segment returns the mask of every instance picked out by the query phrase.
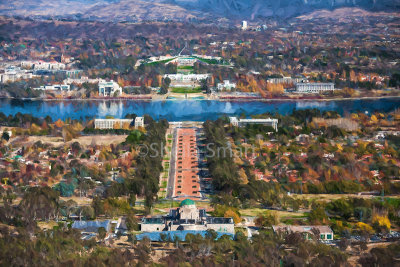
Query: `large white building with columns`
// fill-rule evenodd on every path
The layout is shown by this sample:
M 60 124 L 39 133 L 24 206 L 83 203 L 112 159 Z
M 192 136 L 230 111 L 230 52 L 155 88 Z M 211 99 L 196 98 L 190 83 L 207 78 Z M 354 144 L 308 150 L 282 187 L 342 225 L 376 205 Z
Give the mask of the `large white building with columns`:
M 95 119 L 94 123 L 96 129 L 114 129 L 114 126 L 118 123 L 121 128 L 122 126 L 127 124 L 129 125 L 131 124 L 133 120 L 131 119 Z
M 330 92 L 335 90 L 334 83 L 305 83 L 299 82 L 301 83 L 296 83 L 296 93 L 321 93 Z

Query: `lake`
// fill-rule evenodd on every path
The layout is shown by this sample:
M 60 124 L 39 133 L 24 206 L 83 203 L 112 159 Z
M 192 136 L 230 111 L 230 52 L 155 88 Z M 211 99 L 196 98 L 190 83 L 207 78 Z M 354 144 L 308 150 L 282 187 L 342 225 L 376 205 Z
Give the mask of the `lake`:
M 48 115 L 55 120 L 60 118 L 63 119 L 69 118 L 86 120 L 95 118 L 103 118 L 109 115 L 118 118 L 122 118 L 127 114 L 134 113 L 140 116 L 147 114 L 156 119 L 164 118 L 170 121 L 204 121 L 208 119 L 214 120 L 223 115 L 233 116 L 237 116 L 243 113 L 248 116 L 270 112 L 274 113 L 287 114 L 291 113 L 295 109 L 307 109 L 316 108 L 322 111 L 333 110 L 343 114 L 359 111 L 366 112 L 373 112 L 377 111 L 384 112 L 389 112 L 394 110 L 400 106 L 400 98 L 384 98 L 374 100 L 370 99 L 322 101 L 309 100 L 289 101 L 285 100 L 279 101 L 249 101 L 249 102 L 205 100 L 178 100 L 156 101 L 116 100 L 74 100 L 52 101 L 36 101 L 26 100 L 0 99 L 0 111 L 7 115 L 13 115 L 19 112 L 32 114 L 37 117 L 44 117 Z

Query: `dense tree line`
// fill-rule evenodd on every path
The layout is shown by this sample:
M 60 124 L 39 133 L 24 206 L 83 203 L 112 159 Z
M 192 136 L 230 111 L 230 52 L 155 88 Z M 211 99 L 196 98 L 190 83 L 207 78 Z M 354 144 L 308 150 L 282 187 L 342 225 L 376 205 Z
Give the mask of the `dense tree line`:
M 204 130 L 206 139 L 207 149 L 206 154 L 208 167 L 211 175 L 214 188 L 218 191 L 232 192 L 233 189 L 237 188 L 239 181 L 239 177 L 237 167 L 233 161 L 233 152 L 227 141 L 224 126 L 226 122 L 222 119 L 219 119 L 214 122 L 210 121 L 206 121 L 204 124 Z
M 145 117 L 146 129 L 146 134 L 138 136 L 136 130 L 126 138 L 125 146 L 136 146 L 140 140 L 139 152 L 136 158 L 136 166 L 134 176 L 127 181 L 129 193 L 145 197 L 145 204 L 147 208 L 151 208 L 155 201 L 159 190 L 159 176 L 163 169 L 162 164 L 162 159 L 165 152 L 164 147 L 166 143 L 166 131 L 169 126 L 168 122 L 164 119 L 159 121 L 154 121 L 151 117 L 146 115 Z
M 133 246 L 131 250 L 106 247 L 103 243 L 96 244 L 96 240 L 82 240 L 80 231 L 69 229 L 63 223 L 47 231 L 36 231 L 34 239 L 21 228 L 14 230 L 11 228 L 1 227 L 0 232 L 2 237 L 0 241 L 0 265 L 5 266 L 104 266 L 131 266 L 142 265 L 148 262 L 150 252 L 142 241 Z
M 52 123 L 52 120 L 50 116 L 46 116 L 44 119 L 35 117 L 29 114 L 23 114 L 19 112 L 14 115 L 15 116 L 11 115 L 8 116 L 1 112 L 0 113 L 0 125 L 8 126 L 13 127 L 25 127 L 27 123 L 28 124 L 32 124 L 33 123 L 37 125 L 41 125 L 44 120 L 48 125 L 48 123 Z
M 86 127 L 83 131 L 82 133 L 88 135 L 102 135 L 106 134 L 121 135 L 126 135 L 130 133 L 131 131 L 132 130 L 124 129 L 97 129 L 89 127 Z

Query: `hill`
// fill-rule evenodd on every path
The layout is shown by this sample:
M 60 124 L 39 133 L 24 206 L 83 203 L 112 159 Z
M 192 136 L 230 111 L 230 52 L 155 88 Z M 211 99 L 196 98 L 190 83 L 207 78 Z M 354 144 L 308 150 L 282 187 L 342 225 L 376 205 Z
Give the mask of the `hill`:
M 114 21 L 167 21 L 172 20 L 177 21 L 202 20 L 215 21 L 219 19 L 228 19 L 232 21 L 245 20 L 254 20 L 272 17 L 286 18 L 308 14 L 317 10 L 333 10 L 344 7 L 354 7 L 368 10 L 373 12 L 389 10 L 393 12 L 400 9 L 400 0 L 285 0 L 61 0 L 57 1 L 45 0 L 10 0 L 0 2 L 0 15 L 31 17 L 49 17 L 67 19 Z

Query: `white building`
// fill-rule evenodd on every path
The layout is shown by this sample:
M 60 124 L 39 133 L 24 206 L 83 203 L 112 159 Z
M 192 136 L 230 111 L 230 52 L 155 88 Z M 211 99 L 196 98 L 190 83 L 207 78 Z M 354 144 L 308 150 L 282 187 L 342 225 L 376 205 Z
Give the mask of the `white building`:
M 165 74 L 163 77 L 164 79 L 168 77 L 169 79 L 170 77 L 171 81 L 180 81 L 185 82 L 196 81 L 200 81 L 211 77 L 211 75 L 209 74 Z
M 125 126 L 126 124 L 130 125 L 131 124 L 133 120 L 131 119 L 95 119 L 95 128 L 98 129 L 114 129 L 115 124 L 119 123 L 120 128 L 122 128 L 124 124 Z
M 32 79 L 33 76 L 32 73 L 31 73 L 25 72 L 27 73 L 4 73 L 0 74 L 0 83 L 14 82 L 23 79 Z
M 24 67 L 28 68 L 32 68 L 36 70 L 61 70 L 65 69 L 66 65 L 64 63 L 60 63 L 55 61 L 47 62 L 40 60 L 38 61 L 25 61 L 21 62 L 21 66 Z
M 230 83 L 230 81 L 228 80 L 224 80 L 223 83 L 218 83 L 217 86 L 218 90 L 221 91 L 225 89 L 225 90 L 229 90 L 230 91 L 235 88 L 236 88 L 236 83 Z
M 84 76 L 80 78 L 68 78 L 64 80 L 64 83 L 67 84 L 79 84 L 90 83 L 92 84 L 106 82 L 104 79 L 99 78 L 91 79 L 85 76 Z
M 162 216 L 143 217 L 141 224 L 140 222 L 141 231 L 146 232 L 162 232 L 187 230 L 194 231 L 206 231 L 210 229 L 223 234 L 235 234 L 233 218 L 217 217 L 212 217 L 207 214 L 205 209 L 198 209 L 194 201 L 189 199 L 185 199 L 180 203 L 179 208 L 169 210 L 169 214 Z
M 296 78 L 288 77 L 285 77 L 281 78 L 270 78 L 266 81 L 269 83 L 276 84 L 281 84 L 286 83 L 284 84 L 301 83 L 306 83 L 309 81 L 305 78 Z
M 99 83 L 99 95 L 101 96 L 105 96 L 112 97 L 116 95 L 121 95 L 122 93 L 122 89 L 117 83 L 112 80 L 108 82 L 104 81 Z
M 21 68 L 13 66 L 8 66 L 4 71 L 4 73 L 0 73 L 0 83 L 14 82 L 21 79 L 31 79 L 33 76 L 32 72 L 30 72 L 26 70 L 21 70 Z
M 70 91 L 70 85 L 68 84 L 58 84 L 54 85 L 48 85 L 37 87 L 38 88 L 33 88 L 33 90 L 45 90 L 43 91 L 52 90 L 57 90 L 66 91 Z
M 190 56 L 180 56 L 170 61 L 169 63 L 175 63 L 179 66 L 192 66 L 199 60 L 194 57 Z
M 165 74 L 163 77 L 164 79 L 168 77 L 171 81 L 170 87 L 198 87 L 201 80 L 205 80 L 212 77 L 211 76 L 210 74 Z
M 242 30 L 247 30 L 248 29 L 248 25 L 247 21 L 242 21 Z
M 135 120 L 135 127 L 136 129 L 140 127 L 144 127 L 144 117 L 136 117 Z
M 229 117 L 230 121 L 230 122 L 233 126 L 242 127 L 248 124 L 260 124 L 273 127 L 275 131 L 277 131 L 278 121 L 278 119 L 273 119 L 269 118 L 263 119 L 238 119 L 235 117 Z
M 334 85 L 334 83 L 296 83 L 296 93 L 321 93 L 333 91 L 335 90 Z

